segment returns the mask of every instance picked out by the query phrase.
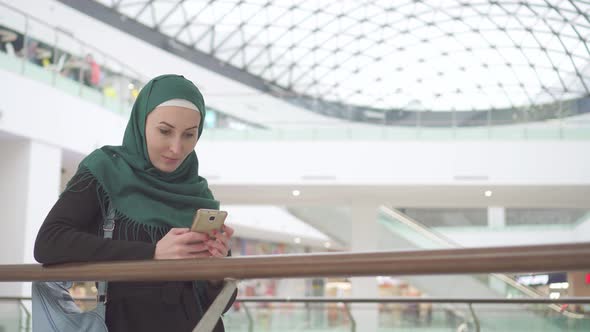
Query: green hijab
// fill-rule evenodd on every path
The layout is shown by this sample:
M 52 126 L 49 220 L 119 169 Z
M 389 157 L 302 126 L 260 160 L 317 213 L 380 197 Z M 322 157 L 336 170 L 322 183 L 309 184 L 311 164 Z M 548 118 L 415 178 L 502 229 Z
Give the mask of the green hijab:
M 149 159 L 145 135 L 146 118 L 155 107 L 164 102 L 173 99 L 184 99 L 196 105 L 201 114 L 198 136 L 202 133 L 205 114 L 204 100 L 198 88 L 190 81 L 179 75 L 162 75 L 153 79 L 143 87 L 134 104 L 125 132 L 122 146 L 105 146 L 94 151 L 81 162 L 77 173 L 67 186 L 66 191 L 82 180 L 91 177 L 97 180 L 100 201 L 103 208 L 109 203 L 115 210 L 118 219 L 144 227 L 153 234 L 172 227 L 190 227 L 195 211 L 200 208 L 219 209 L 219 202 L 214 199 L 206 180 L 198 174 L 198 158 L 193 150 L 174 172 L 168 173 L 162 172 L 154 167 Z

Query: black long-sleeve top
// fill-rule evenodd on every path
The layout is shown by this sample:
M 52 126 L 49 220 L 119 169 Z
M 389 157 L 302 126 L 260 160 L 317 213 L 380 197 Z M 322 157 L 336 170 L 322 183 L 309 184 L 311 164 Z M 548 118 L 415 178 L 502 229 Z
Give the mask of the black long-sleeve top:
M 113 239 L 104 239 L 100 232 L 103 220 L 97 194 L 96 182 L 91 179 L 87 182 L 79 183 L 73 190 L 64 192 L 50 211 L 40 229 L 35 242 L 34 256 L 37 261 L 44 264 L 51 264 L 69 262 L 104 261 L 127 260 L 142 260 L 154 258 L 156 244 L 144 241 L 131 241 L 118 239 L 119 232 L 115 232 Z
M 154 258 L 157 239 L 153 239 L 145 230 L 135 228 L 135 240 L 124 239 L 129 225 L 116 220 L 112 239 L 103 238 L 102 233 L 103 213 L 100 206 L 97 190 L 97 185 L 94 178 L 79 182 L 70 190 L 63 193 L 49 213 L 40 229 L 35 242 L 34 256 L 37 261 L 43 264 L 51 264 L 71 262 L 109 261 L 122 260 L 145 260 Z M 106 322 L 110 332 L 123 331 L 192 331 L 202 314 L 210 305 L 221 289 L 204 282 L 197 283 L 189 282 L 109 282 Z M 221 321 L 216 327 L 215 331 L 224 331 Z

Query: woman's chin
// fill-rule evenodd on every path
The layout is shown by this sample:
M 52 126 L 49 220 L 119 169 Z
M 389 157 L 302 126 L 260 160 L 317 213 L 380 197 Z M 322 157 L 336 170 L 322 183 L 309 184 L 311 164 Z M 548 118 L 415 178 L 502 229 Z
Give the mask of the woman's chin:
M 177 163 L 172 165 L 168 164 L 160 164 L 162 165 L 157 165 L 156 168 L 162 172 L 167 173 L 171 173 L 175 171 L 178 167 Z

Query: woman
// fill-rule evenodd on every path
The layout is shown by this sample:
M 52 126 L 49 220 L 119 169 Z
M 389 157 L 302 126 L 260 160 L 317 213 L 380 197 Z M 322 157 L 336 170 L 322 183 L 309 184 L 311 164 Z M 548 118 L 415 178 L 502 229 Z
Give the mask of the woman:
M 211 238 L 206 234 L 189 231 L 193 216 L 198 208 L 219 209 L 219 202 L 214 199 L 206 180 L 198 175 L 198 161 L 194 149 L 203 129 L 205 107 L 202 95 L 193 83 L 181 76 L 163 75 L 153 79 L 142 89 L 133 107 L 125 133 L 122 146 L 105 146 L 93 152 L 81 162 L 77 172 L 48 215 L 37 235 L 34 252 L 36 260 L 44 264 L 70 262 L 156 259 L 181 259 L 205 257 L 224 257 L 229 255 L 229 244 L 234 229 L 225 225 L 223 232 Z M 108 284 L 106 322 L 110 332 L 125 331 L 192 331 L 205 311 L 221 289 L 222 281 L 198 281 L 194 282 L 112 282 Z M 110 205 L 115 210 L 116 218 L 112 240 L 102 238 L 102 223 Z M 221 319 L 214 331 L 223 331 Z

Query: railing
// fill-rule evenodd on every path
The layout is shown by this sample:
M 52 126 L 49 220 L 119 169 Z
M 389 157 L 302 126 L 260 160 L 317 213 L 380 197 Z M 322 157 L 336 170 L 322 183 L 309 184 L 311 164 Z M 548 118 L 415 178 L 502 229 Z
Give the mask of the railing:
M 520 305 L 508 301 L 500 303 L 491 304 L 484 299 L 476 299 L 481 303 L 471 303 L 474 299 L 446 299 L 442 298 L 434 299 L 425 298 L 409 299 L 386 298 L 375 301 L 371 299 L 361 299 L 359 303 L 354 299 L 338 303 L 338 299 L 320 300 L 312 299 L 313 303 L 302 299 L 307 307 L 312 310 L 319 310 L 325 312 L 323 325 L 321 320 L 308 322 L 312 327 L 317 326 L 334 325 L 344 327 L 344 332 L 347 326 L 349 331 L 355 331 L 355 317 L 346 313 L 351 309 L 355 312 L 363 309 L 363 304 L 377 303 L 379 312 L 378 331 L 389 331 L 393 330 L 414 331 L 480 331 L 480 326 L 482 331 L 586 331 L 589 326 L 590 321 L 586 319 L 574 321 L 557 317 L 551 317 L 551 322 L 547 321 L 547 313 L 543 311 L 534 312 L 538 318 L 544 317 L 546 321 L 524 322 L 536 316 L 520 317 L 512 313 L 515 305 Z M 243 302 L 242 306 L 250 307 L 251 314 L 255 317 L 266 316 L 270 313 L 277 312 L 273 318 L 279 320 L 272 326 L 288 327 L 288 323 L 284 322 L 280 317 L 294 312 L 291 302 L 284 302 L 278 305 L 271 300 L 255 306 L 255 298 L 250 302 Z M 464 306 L 466 310 L 460 311 L 451 308 L 446 304 L 448 300 L 459 306 Z M 257 330 L 265 327 L 264 321 L 255 318 Z M 227 323 L 229 327 L 238 326 L 233 324 L 234 315 L 228 315 Z M 550 329 L 545 325 L 557 325 L 557 329 Z M 325 318 L 330 318 L 331 324 L 325 324 Z M 283 331 L 288 329 L 276 328 L 272 331 Z M 304 311 L 308 308 L 296 307 L 300 311 Z M 494 319 L 486 319 L 490 314 L 494 315 Z M 570 325 L 566 330 L 563 325 Z M 262 304 L 272 307 L 264 308 Z M 463 302 L 453 300 L 464 300 Z
M 350 276 L 457 274 L 507 272 L 533 272 L 590 270 L 590 243 L 571 244 L 453 249 L 408 251 L 390 251 L 362 253 L 333 253 L 236 257 L 219 259 L 102 262 L 98 263 L 71 263 L 45 267 L 38 264 L 0 265 L 0 281 L 93 281 L 98 280 L 121 281 L 163 281 L 204 280 L 230 278 L 239 279 Z
M 91 281 L 98 280 L 121 281 L 170 281 L 224 279 L 231 278 L 194 331 L 211 331 L 215 323 L 236 286 L 235 279 L 349 276 L 406 275 L 445 274 L 508 272 L 571 271 L 590 269 L 590 243 L 553 245 L 479 248 L 473 249 L 453 249 L 393 252 L 345 253 L 235 257 L 220 259 L 209 259 L 84 263 L 71 263 L 46 267 L 36 264 L 6 265 L 0 266 L 0 281 L 34 281 L 38 280 L 71 281 Z
M 488 298 L 441 298 L 419 297 L 393 297 L 371 298 L 352 298 L 307 297 L 295 298 L 252 297 L 242 297 L 236 299 L 236 302 L 249 303 L 461 303 L 484 304 L 546 304 L 550 303 L 563 304 L 585 304 L 590 303 L 590 297 L 565 297 L 558 299 L 540 298 L 532 299 L 510 299 Z M 83 298 L 79 300 L 90 301 L 95 301 L 95 298 Z
M 444 247 L 458 248 L 462 247 L 459 244 L 436 232 L 424 226 L 417 221 L 388 207 L 382 206 L 380 208 L 380 212 L 398 221 L 432 241 L 441 245 Z M 509 275 L 497 273 L 491 273 L 490 276 L 497 279 L 515 289 L 519 291 L 523 294 L 531 298 L 539 298 L 545 295 L 530 287 L 520 284 Z M 567 310 L 563 310 L 559 306 L 549 303 L 549 307 L 556 312 L 560 312 L 569 317 L 576 318 L 582 318 L 579 314 L 574 313 Z
M 349 326 L 350 331 L 355 332 L 357 324 L 354 317 L 351 313 L 350 305 L 359 304 L 379 304 L 383 305 L 394 304 L 464 304 L 468 306 L 470 315 L 468 316 L 448 307 L 437 308 L 437 310 L 450 312 L 460 320 L 454 323 L 448 323 L 451 327 L 472 326 L 475 331 L 480 331 L 479 324 L 480 319 L 473 305 L 480 304 L 499 304 L 503 305 L 526 304 L 590 304 L 590 297 L 572 297 L 557 299 L 512 299 L 480 298 L 444 298 L 414 297 L 346 298 L 314 297 L 288 298 L 262 297 L 240 297 L 235 300 L 243 309 L 247 319 L 247 331 L 253 331 L 257 322 L 252 312 L 276 311 L 293 314 L 304 310 L 336 310 L 340 319 L 336 318 L 337 324 Z M 334 304 L 339 306 L 326 308 L 287 307 L 281 306 L 268 308 L 259 306 L 250 307 L 255 304 L 278 304 Z M 22 305 L 22 301 L 30 301 L 31 297 L 0 297 L 0 301 L 19 301 Z M 96 297 L 74 298 L 78 302 L 96 302 Z M 279 326 L 275 326 L 276 329 L 285 327 L 290 322 L 281 322 Z M 21 331 L 30 331 L 30 324 L 21 327 Z M 417 317 L 411 317 L 410 313 L 406 313 L 408 317 L 403 318 L 409 321 Z M 409 307 L 399 306 L 396 310 L 403 311 Z M 387 312 L 390 307 L 382 307 L 381 311 Z M 583 324 L 590 325 L 590 319 L 586 319 Z M 502 310 L 502 307 L 495 307 L 495 310 Z M 480 308 L 481 312 L 490 309 Z M 295 317 L 295 319 L 303 319 L 303 317 Z M 231 327 L 232 319 L 228 319 Z M 227 331 L 231 332 L 235 329 L 231 328 Z M 26 321 L 30 320 L 29 313 Z M 423 320 L 429 319 L 423 316 Z M 386 326 L 386 322 L 381 322 Z

